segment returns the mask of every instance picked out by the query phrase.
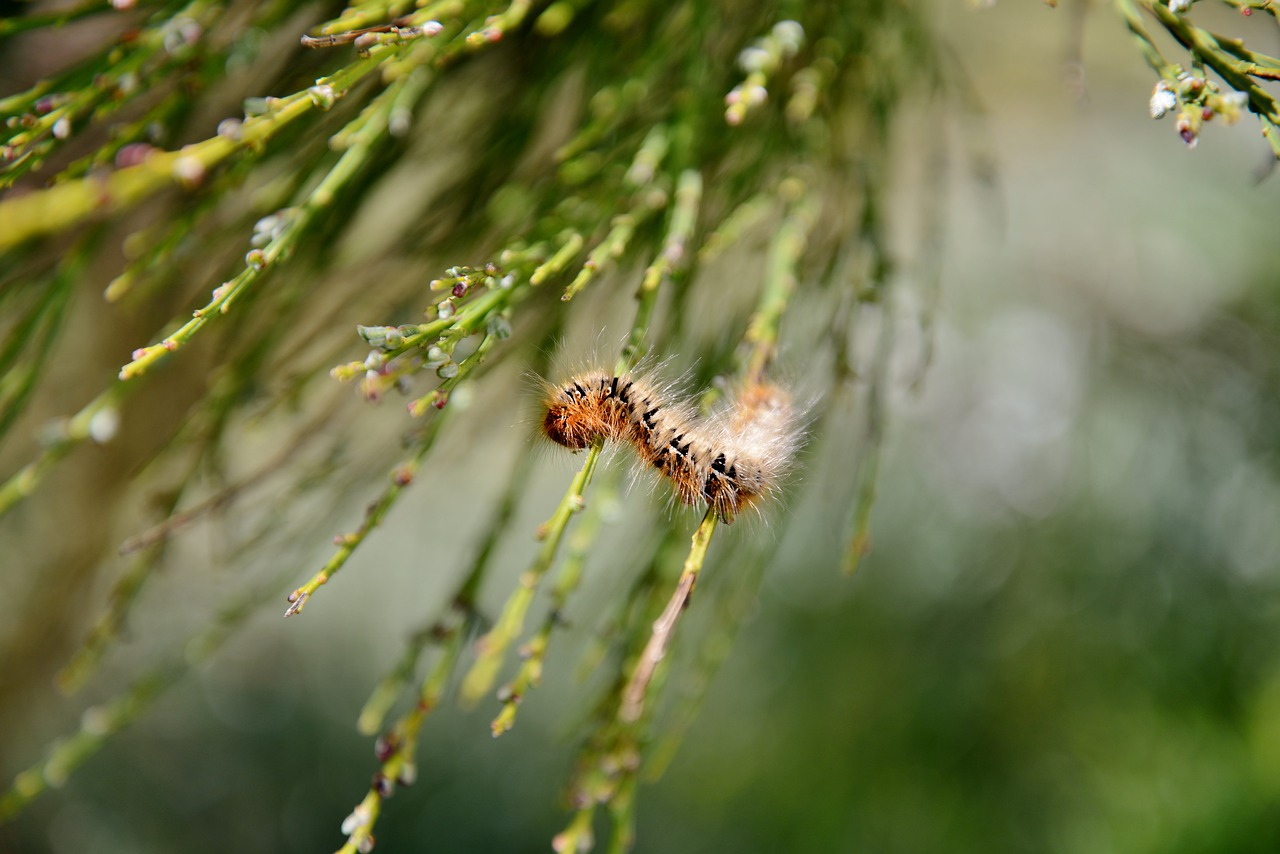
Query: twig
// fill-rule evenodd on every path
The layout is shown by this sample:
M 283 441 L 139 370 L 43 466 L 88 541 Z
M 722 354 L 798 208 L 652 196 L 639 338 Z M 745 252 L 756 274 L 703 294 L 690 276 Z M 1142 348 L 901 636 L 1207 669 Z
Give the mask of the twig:
M 321 570 L 306 583 L 292 592 L 288 598 L 289 606 L 284 613 L 286 617 L 300 613 L 312 594 L 342 568 L 350 557 L 363 542 L 395 503 L 404 489 L 411 483 L 424 458 L 431 449 L 445 419 L 444 413 L 439 413 L 429 423 L 418 440 L 416 449 L 411 456 L 393 469 L 390 483 L 379 497 L 367 508 L 364 519 L 356 531 L 336 537 L 338 549 Z M 458 374 L 444 381 L 433 394 L 441 401 L 447 400 L 448 393 L 477 366 L 482 362 L 497 339 L 487 335 L 475 352 L 460 364 Z
M 618 714 L 620 720 L 625 723 L 634 723 L 640 719 L 649 685 L 658 666 L 664 658 L 680 614 L 689 603 L 705 559 L 707 550 L 718 519 L 713 509 L 709 508 L 693 537 L 691 547 L 675 590 L 660 617 L 654 622 L 650 637 L 623 692 Z

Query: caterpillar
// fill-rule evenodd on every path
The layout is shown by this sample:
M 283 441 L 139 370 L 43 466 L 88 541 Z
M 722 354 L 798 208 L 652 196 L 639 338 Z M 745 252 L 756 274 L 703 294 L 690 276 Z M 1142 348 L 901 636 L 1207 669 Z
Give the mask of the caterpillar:
M 542 433 L 553 442 L 578 451 L 598 440 L 630 444 L 643 464 L 656 470 L 673 486 L 675 498 L 685 504 L 710 506 L 723 522 L 731 523 L 738 514 L 778 491 L 781 482 L 791 465 L 802 435 L 790 396 L 776 384 L 752 383 L 739 390 L 728 408 L 707 418 L 700 417 L 688 403 L 670 400 L 669 390 L 629 374 L 614 375 L 600 370 L 577 375 L 558 386 L 549 386 L 543 402 Z

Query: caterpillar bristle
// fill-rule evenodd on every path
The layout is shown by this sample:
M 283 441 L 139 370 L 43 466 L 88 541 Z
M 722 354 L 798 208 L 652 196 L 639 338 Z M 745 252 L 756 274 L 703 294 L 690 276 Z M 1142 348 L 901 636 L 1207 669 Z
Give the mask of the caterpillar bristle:
M 589 371 L 547 389 L 541 426 L 549 440 L 577 451 L 599 440 L 631 445 L 643 465 L 657 470 L 672 486 L 676 499 L 687 505 L 708 505 L 726 524 L 777 491 L 799 445 L 799 425 L 789 395 L 776 384 L 752 383 L 739 391 L 728 410 L 710 418 L 699 418 L 687 404 L 671 398 L 667 389 L 630 374 L 613 375 L 602 371 Z

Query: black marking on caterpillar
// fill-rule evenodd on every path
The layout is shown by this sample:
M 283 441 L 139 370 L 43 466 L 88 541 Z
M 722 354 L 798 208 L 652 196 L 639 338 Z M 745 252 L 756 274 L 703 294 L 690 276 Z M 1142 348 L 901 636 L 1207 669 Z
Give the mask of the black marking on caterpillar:
M 676 498 L 686 505 L 708 504 L 726 524 L 776 491 L 791 465 L 803 431 L 789 395 L 775 384 L 755 383 L 740 389 L 726 409 L 707 418 L 699 417 L 687 403 L 669 399 L 668 390 L 637 377 L 589 371 L 547 389 L 541 426 L 544 434 L 553 442 L 578 451 L 598 440 L 631 445 L 642 463 L 657 470 L 672 485 Z

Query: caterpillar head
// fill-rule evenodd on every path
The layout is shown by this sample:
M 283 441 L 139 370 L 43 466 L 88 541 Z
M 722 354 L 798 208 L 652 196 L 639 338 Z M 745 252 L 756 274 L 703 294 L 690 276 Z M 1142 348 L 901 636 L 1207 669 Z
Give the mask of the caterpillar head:
M 574 450 L 580 450 L 591 444 L 598 434 L 593 418 L 585 417 L 580 404 L 576 402 L 567 403 L 559 399 L 548 402 L 542 425 L 543 433 L 553 442 Z

